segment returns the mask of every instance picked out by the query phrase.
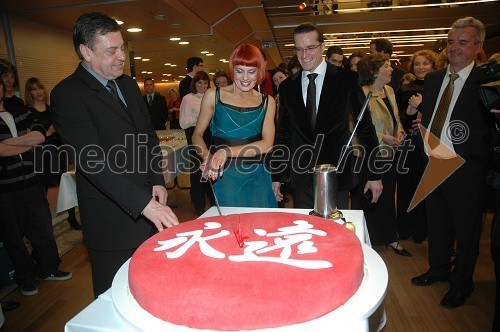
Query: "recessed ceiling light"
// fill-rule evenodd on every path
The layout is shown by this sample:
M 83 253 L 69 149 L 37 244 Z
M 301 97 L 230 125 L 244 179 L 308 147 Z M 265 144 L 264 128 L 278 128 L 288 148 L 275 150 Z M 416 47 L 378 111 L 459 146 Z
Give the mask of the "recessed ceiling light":
M 215 54 L 211 53 L 207 53 L 206 56 L 212 56 Z
M 176 37 L 171 37 L 170 40 L 173 41 L 177 41 L 181 39 L 182 38 Z
M 171 65 L 171 63 L 166 63 L 163 65 L 167 66 Z
M 181 45 L 186 45 L 190 43 L 187 41 L 182 41 L 178 43 Z
M 184 78 L 186 76 L 182 75 L 177 76 L 180 78 Z
M 202 51 L 199 53 L 204 54 L 206 54 L 210 52 L 208 51 Z
M 167 73 L 167 76 L 171 76 L 173 75 L 169 73 L 168 75 Z
M 151 60 L 148 58 L 142 58 L 142 61 L 146 61 L 144 62 L 149 61 Z
M 215 73 L 213 72 L 209 72 L 209 75 L 215 75 Z
M 154 19 L 156 20 L 160 20 L 162 21 L 167 19 L 167 15 L 161 14 L 156 14 L 158 15 L 154 15 Z
M 164 76 L 168 76 L 169 75 L 165 73 L 161 74 Z
M 141 59 L 141 57 L 139 56 L 134 57 L 135 60 Z
M 140 73 L 147 73 L 147 71 L 143 71 Z
M 176 67 L 178 65 L 174 64 L 169 65 L 172 67 Z
M 148 71 L 147 74 L 152 74 L 153 72 L 152 71 Z
M 183 25 L 179 23 L 171 23 L 173 24 L 169 24 L 169 27 L 173 29 L 177 29 L 182 27 Z
M 220 59 L 219 61 L 223 62 L 227 60 L 225 59 Z
M 129 32 L 133 32 L 131 33 L 140 32 L 143 30 L 140 28 L 130 28 L 126 30 Z
M 114 20 L 116 21 L 118 25 L 122 25 L 124 22 L 120 20 Z

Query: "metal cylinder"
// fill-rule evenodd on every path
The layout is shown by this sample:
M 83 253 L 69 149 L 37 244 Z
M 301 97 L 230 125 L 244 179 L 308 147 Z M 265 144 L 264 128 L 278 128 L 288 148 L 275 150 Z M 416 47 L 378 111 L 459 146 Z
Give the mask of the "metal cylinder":
M 315 165 L 313 183 L 314 199 L 314 213 L 325 218 L 330 218 L 331 215 L 337 211 L 337 192 L 338 188 L 337 175 L 337 168 L 333 165 L 329 164 Z

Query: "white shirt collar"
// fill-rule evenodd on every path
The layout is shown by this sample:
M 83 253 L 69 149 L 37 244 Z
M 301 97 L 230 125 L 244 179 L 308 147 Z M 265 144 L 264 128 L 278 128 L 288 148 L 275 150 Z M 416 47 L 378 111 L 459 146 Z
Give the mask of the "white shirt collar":
M 322 61 L 316 68 L 313 72 L 307 71 L 303 71 L 302 74 L 302 80 L 307 79 L 307 75 L 311 73 L 316 73 L 319 75 L 325 76 L 327 68 L 327 65 L 325 61 L 323 59 Z
M 457 73 L 462 80 L 465 81 L 468 77 L 475 65 L 475 63 L 473 60 L 469 65 L 465 67 L 458 72 Z M 451 73 L 450 66 L 449 64 L 447 68 L 446 77 L 448 77 Z

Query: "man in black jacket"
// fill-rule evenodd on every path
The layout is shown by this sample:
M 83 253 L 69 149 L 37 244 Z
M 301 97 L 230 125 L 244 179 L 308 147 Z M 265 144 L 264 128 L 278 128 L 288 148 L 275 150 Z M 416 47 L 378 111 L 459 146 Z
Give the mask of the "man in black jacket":
M 161 95 L 155 91 L 154 82 L 152 78 L 146 78 L 144 81 L 144 88 L 147 93 L 143 97 L 147 105 L 153 127 L 156 130 L 166 130 L 166 123 L 168 119 L 168 109 L 166 99 Z

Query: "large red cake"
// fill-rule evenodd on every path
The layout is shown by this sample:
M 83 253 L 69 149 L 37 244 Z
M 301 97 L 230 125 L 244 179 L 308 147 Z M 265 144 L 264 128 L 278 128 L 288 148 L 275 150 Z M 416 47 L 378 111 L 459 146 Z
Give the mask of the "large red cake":
M 363 278 L 363 255 L 360 243 L 355 234 L 337 223 L 313 216 L 284 213 L 252 213 L 246 214 L 204 218 L 184 223 L 155 235 L 140 246 L 131 259 L 128 278 L 131 293 L 140 306 L 153 315 L 169 323 L 199 329 L 228 331 L 261 329 L 292 325 L 313 320 L 334 310 L 346 302 L 358 289 Z M 237 239 L 239 229 L 244 241 L 243 249 L 239 245 Z

